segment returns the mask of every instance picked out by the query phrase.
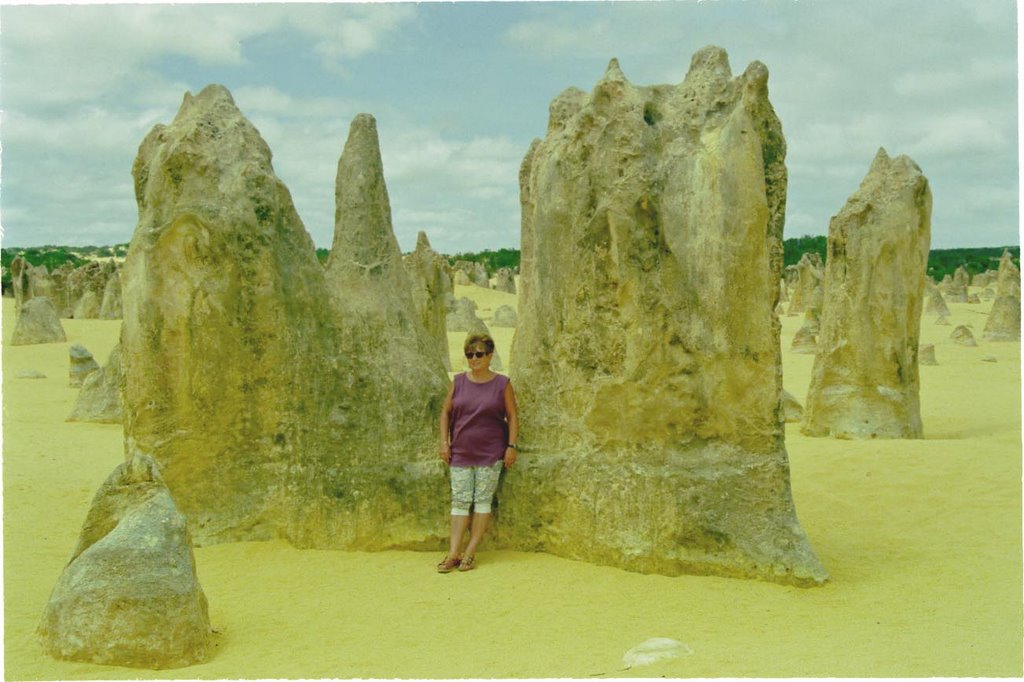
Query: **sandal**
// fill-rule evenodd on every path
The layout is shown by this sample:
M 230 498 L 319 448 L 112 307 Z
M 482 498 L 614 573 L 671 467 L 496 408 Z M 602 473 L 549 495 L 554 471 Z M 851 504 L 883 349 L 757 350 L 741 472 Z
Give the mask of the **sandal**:
M 458 568 L 459 571 L 462 572 L 473 570 L 475 567 L 475 555 L 469 555 L 462 559 Z
M 445 559 L 437 565 L 437 569 L 438 573 L 448 573 L 459 567 L 461 562 L 460 558 L 448 558 L 446 554 Z

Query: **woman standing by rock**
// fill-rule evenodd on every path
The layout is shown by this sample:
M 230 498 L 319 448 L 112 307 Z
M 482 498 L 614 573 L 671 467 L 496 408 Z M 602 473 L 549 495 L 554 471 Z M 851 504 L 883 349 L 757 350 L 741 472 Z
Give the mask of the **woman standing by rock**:
M 475 568 L 475 555 L 490 519 L 492 502 L 502 468 L 512 466 L 516 460 L 518 428 L 515 394 L 508 378 L 490 370 L 495 344 L 488 334 L 470 334 L 464 344 L 464 350 L 470 370 L 456 376 L 442 409 L 440 419 L 440 456 L 450 467 L 452 497 L 450 546 L 446 558 L 437 565 L 438 572 L 467 571 Z M 470 510 L 472 506 L 473 512 L 469 541 L 463 552 L 462 545 L 464 534 L 470 526 Z

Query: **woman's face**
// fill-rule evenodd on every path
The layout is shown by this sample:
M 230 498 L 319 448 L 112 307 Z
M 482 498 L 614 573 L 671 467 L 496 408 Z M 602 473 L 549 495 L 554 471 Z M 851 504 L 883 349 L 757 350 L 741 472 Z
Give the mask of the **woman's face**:
M 485 371 L 489 369 L 493 355 L 487 351 L 485 344 L 475 344 L 466 351 L 468 365 L 471 371 Z

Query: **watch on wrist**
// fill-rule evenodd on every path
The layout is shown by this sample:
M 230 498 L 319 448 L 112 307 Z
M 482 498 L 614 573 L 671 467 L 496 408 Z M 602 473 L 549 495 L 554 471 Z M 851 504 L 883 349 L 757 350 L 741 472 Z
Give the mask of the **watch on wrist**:
M 508 443 L 507 446 L 507 448 L 511 448 L 516 450 L 518 449 L 516 444 L 512 443 Z

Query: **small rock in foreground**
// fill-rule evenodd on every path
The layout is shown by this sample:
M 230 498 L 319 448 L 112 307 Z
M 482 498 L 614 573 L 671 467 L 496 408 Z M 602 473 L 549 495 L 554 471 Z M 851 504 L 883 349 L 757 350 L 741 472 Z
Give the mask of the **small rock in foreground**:
M 628 668 L 652 664 L 659 661 L 672 659 L 692 654 L 693 650 L 687 645 L 674 639 L 664 638 L 651 638 L 628 650 L 623 657 L 623 664 Z

